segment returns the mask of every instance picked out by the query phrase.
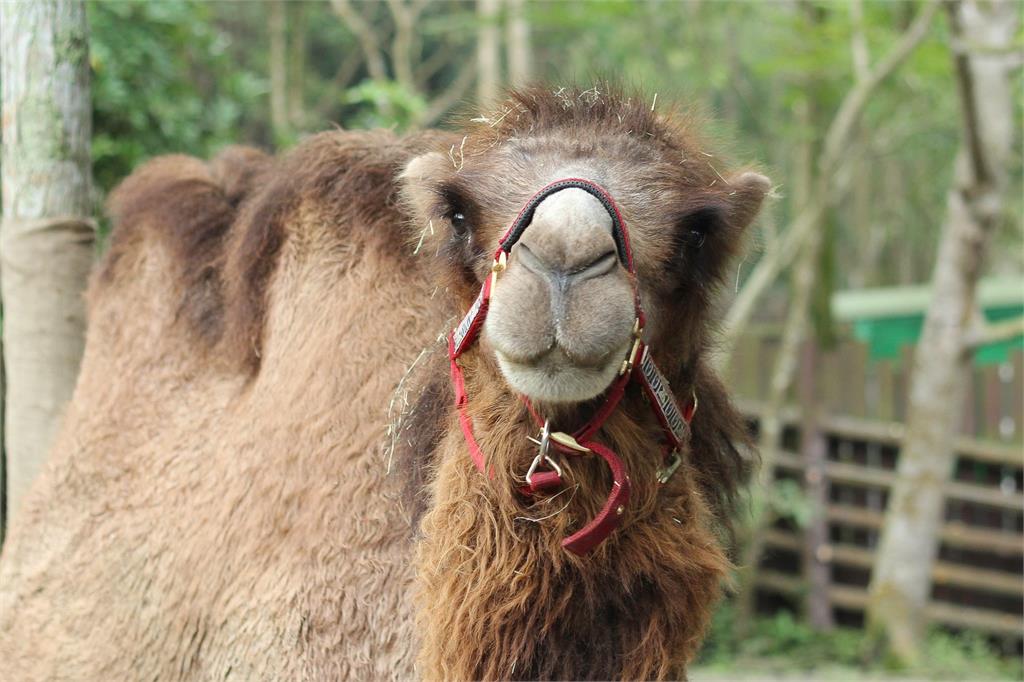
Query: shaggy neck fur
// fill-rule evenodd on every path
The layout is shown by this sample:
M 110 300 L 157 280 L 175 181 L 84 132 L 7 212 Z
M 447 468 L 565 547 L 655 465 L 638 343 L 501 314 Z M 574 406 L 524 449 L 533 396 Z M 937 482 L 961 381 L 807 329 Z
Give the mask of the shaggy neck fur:
M 712 530 L 711 513 L 697 489 L 690 466 L 682 467 L 668 484 L 660 487 L 654 478 L 661 450 L 653 434 L 658 434 L 635 386 L 598 436 L 626 461 L 634 490 L 622 527 L 590 555 L 580 558 L 561 548 L 560 541 L 595 515 L 604 500 L 611 481 L 605 466 L 597 457 L 572 458 L 565 491 L 528 501 L 515 492 L 537 448 L 525 439 L 535 431 L 521 403 L 508 389 L 483 351 L 476 349 L 463 357 L 477 439 L 497 474 L 492 481 L 479 473 L 471 462 L 453 412 L 448 415 L 448 428 L 436 451 L 437 469 L 432 488 L 433 506 L 423 519 L 417 561 L 419 584 L 417 592 L 418 626 L 423 638 L 418 665 L 425 679 L 661 679 L 682 677 L 704 634 L 728 562 Z

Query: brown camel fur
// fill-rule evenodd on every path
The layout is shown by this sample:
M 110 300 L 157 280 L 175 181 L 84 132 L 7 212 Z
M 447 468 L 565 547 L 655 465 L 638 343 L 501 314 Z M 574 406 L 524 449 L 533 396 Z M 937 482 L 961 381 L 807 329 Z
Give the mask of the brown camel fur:
M 15 517 L 0 559 L 0 654 L 5 680 L 228 679 L 632 679 L 681 677 L 700 644 L 726 568 L 727 516 L 746 467 L 738 451 L 744 427 L 707 362 L 709 302 L 768 186 L 756 173 L 727 175 L 685 118 L 657 115 L 641 100 L 591 90 L 513 92 L 499 110 L 456 135 L 332 132 L 314 136 L 278 160 L 249 149 L 229 149 L 208 164 L 183 156 L 160 157 L 137 170 L 110 198 L 109 211 L 115 225 L 111 246 L 89 289 L 89 331 L 79 384 L 46 468 Z M 597 513 L 609 488 L 607 469 L 597 459 L 573 459 L 567 489 L 529 500 L 514 491 L 537 448 L 525 440 L 536 429 L 495 363 L 487 338 L 463 358 L 477 437 L 496 473 L 492 481 L 473 468 L 455 414 L 441 335 L 449 330 L 476 295 L 498 236 L 532 192 L 563 167 L 582 168 L 613 192 L 631 229 L 648 324 L 646 339 L 680 398 L 694 391 L 700 400 L 685 464 L 665 486 L 656 482 L 658 428 L 635 385 L 599 435 L 628 465 L 634 491 L 621 528 L 587 557 L 568 554 L 558 542 Z M 574 423 L 594 408 L 592 402 L 538 405 L 561 423 Z M 464 213 L 471 230 L 453 228 L 454 213 Z

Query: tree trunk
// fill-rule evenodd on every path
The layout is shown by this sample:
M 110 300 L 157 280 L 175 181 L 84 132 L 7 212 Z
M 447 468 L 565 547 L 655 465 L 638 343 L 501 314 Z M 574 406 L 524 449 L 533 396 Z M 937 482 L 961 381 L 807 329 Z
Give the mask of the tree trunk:
M 860 257 L 849 273 L 852 288 L 864 288 L 871 280 L 869 270 L 877 265 L 875 257 L 877 236 L 871 220 L 872 184 L 872 173 L 876 171 L 875 164 L 869 163 L 867 156 L 870 152 L 869 137 L 862 123 L 858 121 L 854 134 L 854 141 L 851 146 L 855 153 L 852 170 L 852 234 L 856 235 Z M 863 0 L 852 0 L 849 7 L 852 29 L 851 50 L 856 82 L 863 82 L 868 78 L 870 71 L 870 56 L 864 23 Z
M 957 71 L 957 83 L 962 105 L 964 141 L 957 160 L 933 276 L 932 297 L 916 352 L 908 409 L 907 428 L 874 567 L 868 611 L 869 632 L 874 650 L 885 647 L 899 659 L 910 663 L 917 658 L 931 586 L 931 573 L 939 542 L 939 533 L 944 511 L 943 488 L 953 469 L 955 456 L 952 445 L 962 405 L 963 376 L 971 360 L 967 340 L 968 327 L 976 314 L 975 291 L 986 247 L 1001 215 L 1009 155 L 1014 148 L 1013 96 L 1010 75 L 1013 43 L 1018 21 L 1015 2 L 964 2 L 950 5 L 951 40 Z
M 529 83 L 532 77 L 532 55 L 530 47 L 530 27 L 525 15 L 525 0 L 508 0 L 507 48 L 509 81 L 512 86 L 519 87 Z
M 791 297 L 780 345 L 773 368 L 768 398 L 761 417 L 758 444 L 761 460 L 756 483 L 751 490 L 752 495 L 750 532 L 745 544 L 737 597 L 737 607 L 741 632 L 748 627 L 755 613 L 756 583 L 760 559 L 764 551 L 766 532 L 775 519 L 770 503 L 775 485 L 775 473 L 783 426 L 781 415 L 796 372 L 799 351 L 805 336 L 819 253 L 822 242 L 822 225 L 817 224 L 802 247 L 794 271 Z M 815 136 L 808 133 L 815 130 L 815 107 L 811 99 L 804 99 L 795 106 L 798 128 L 805 132 L 796 150 L 793 197 L 794 213 L 802 213 L 814 198 L 814 182 Z M 812 81 L 806 84 L 809 98 L 817 91 Z
M 395 33 L 392 42 L 391 56 L 395 78 L 410 94 L 419 92 L 414 74 L 414 56 L 415 30 L 419 9 L 415 6 L 406 4 L 403 0 L 387 0 L 395 27 Z
M 288 73 L 287 78 L 287 105 L 289 113 L 288 119 L 291 130 L 300 131 L 304 128 L 306 121 L 305 104 L 304 100 L 305 90 L 304 83 L 306 42 L 305 19 L 304 13 L 305 5 L 303 1 L 289 3 L 290 17 L 289 24 L 291 28 L 290 32 L 289 53 L 287 60 Z
M 290 135 L 287 79 L 288 74 L 287 63 L 287 18 L 284 0 L 270 0 L 268 11 L 270 97 L 271 122 L 275 144 L 282 144 Z
M 493 105 L 497 99 L 500 82 L 500 40 L 498 24 L 498 17 L 500 0 L 477 0 L 478 30 L 477 55 L 478 71 L 478 102 L 485 107 Z
M 93 262 L 95 227 L 91 219 L 92 199 L 90 156 L 91 112 L 89 89 L 88 30 L 84 4 L 79 0 L 36 0 L 32 2 L 0 3 L 0 79 L 2 83 L 2 223 L 0 227 L 0 279 L 4 316 L 4 356 L 7 370 L 5 435 L 7 459 L 8 508 L 13 512 L 43 464 L 63 410 L 73 391 L 84 344 L 85 311 L 82 293 Z

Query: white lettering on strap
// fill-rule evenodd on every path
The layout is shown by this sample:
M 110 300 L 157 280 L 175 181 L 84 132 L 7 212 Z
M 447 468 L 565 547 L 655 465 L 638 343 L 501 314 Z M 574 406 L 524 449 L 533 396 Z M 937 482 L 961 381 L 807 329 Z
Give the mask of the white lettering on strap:
M 474 339 L 478 325 L 476 325 L 477 319 L 480 316 L 489 287 L 486 286 L 481 288 L 480 292 L 469 310 L 455 330 L 453 342 L 454 354 L 457 356 L 463 352 L 464 346 L 470 344 Z
M 656 366 L 650 353 L 649 348 L 645 347 L 640 364 L 641 376 L 649 395 L 652 399 L 652 405 L 662 422 L 670 431 L 675 440 L 676 447 L 685 442 L 687 425 L 678 407 L 667 381 Z

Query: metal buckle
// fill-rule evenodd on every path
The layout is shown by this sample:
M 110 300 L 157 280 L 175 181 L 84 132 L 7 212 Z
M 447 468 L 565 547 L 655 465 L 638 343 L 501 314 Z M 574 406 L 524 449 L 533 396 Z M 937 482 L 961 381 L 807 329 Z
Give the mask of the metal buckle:
M 674 450 L 672 454 L 672 458 L 667 465 L 657 470 L 657 479 L 660 484 L 666 484 L 682 463 L 682 459 L 678 452 Z
M 550 435 L 550 439 L 562 447 L 582 453 L 588 453 L 592 451 L 590 449 L 580 444 L 572 435 L 562 432 L 552 432 Z
M 639 348 L 642 332 L 639 318 L 636 317 L 632 334 L 634 340 L 628 355 L 626 359 L 624 359 L 619 371 L 619 377 L 631 371 L 635 364 L 636 358 Z
M 563 473 L 561 468 L 555 460 L 548 455 L 552 435 L 550 429 L 550 420 L 546 420 L 540 435 L 540 440 L 531 437 L 528 440 L 539 445 L 540 450 L 538 454 L 533 460 L 526 474 L 525 478 L 528 485 L 532 485 L 532 477 L 541 463 L 543 462 L 549 465 L 556 473 L 560 478 Z
M 498 256 L 493 260 L 491 271 L 492 283 L 492 288 L 496 283 L 499 276 L 507 267 L 507 255 L 505 251 L 501 250 Z

